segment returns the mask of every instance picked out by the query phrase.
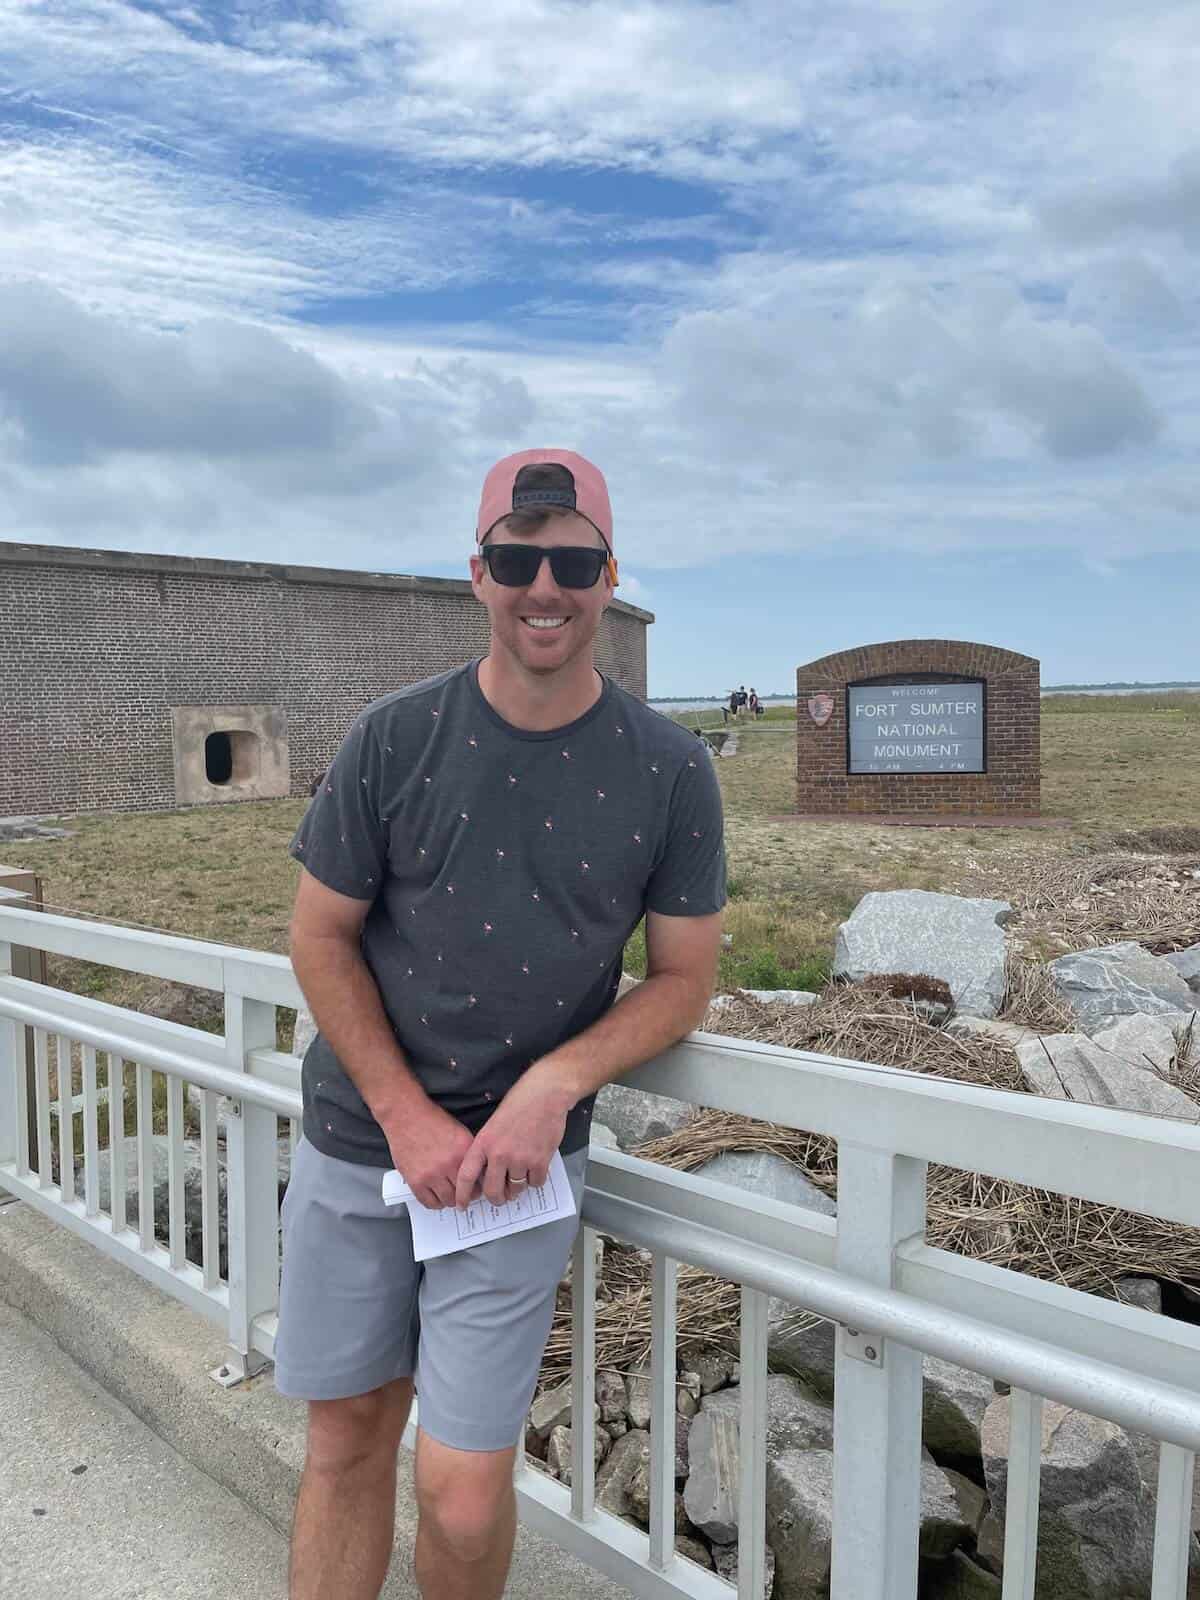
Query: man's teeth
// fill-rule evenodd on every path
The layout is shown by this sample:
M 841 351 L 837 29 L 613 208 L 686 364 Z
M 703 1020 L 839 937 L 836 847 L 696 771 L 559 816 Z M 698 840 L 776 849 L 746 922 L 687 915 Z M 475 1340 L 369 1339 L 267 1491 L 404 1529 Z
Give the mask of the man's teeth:
M 564 617 L 527 616 L 523 619 L 529 626 L 540 629 L 550 629 L 559 627 L 565 624 L 568 619 Z

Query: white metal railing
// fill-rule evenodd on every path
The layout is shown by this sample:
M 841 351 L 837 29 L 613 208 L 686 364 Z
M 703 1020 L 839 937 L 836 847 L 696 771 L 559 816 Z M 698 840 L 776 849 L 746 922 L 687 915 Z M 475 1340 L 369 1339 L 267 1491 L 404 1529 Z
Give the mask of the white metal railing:
M 923 1352 L 1013 1385 L 1003 1590 L 1005 1600 L 1032 1600 L 1035 1579 L 1042 1396 L 1111 1420 L 1161 1441 L 1152 1600 L 1185 1600 L 1194 1451 L 1200 1447 L 1200 1329 L 930 1247 L 924 1237 L 927 1162 L 933 1161 L 1200 1227 L 1200 1127 L 1147 1116 L 1005 1092 L 699 1033 L 624 1080 L 640 1088 L 832 1136 L 838 1140 L 838 1215 L 833 1219 L 607 1150 L 592 1153 L 574 1264 L 573 1468 L 570 1488 L 525 1465 L 516 1476 L 523 1518 L 647 1600 L 727 1600 L 730 1586 L 673 1550 L 676 1264 L 688 1261 L 742 1285 L 740 1600 L 762 1596 L 764 1551 L 767 1301 L 774 1295 L 836 1322 L 832 1600 L 913 1600 L 916 1594 Z M 228 1329 L 232 1376 L 273 1354 L 278 1282 L 277 1119 L 299 1115 L 299 1062 L 274 1050 L 276 1009 L 302 1003 L 286 958 L 41 914 L 0 905 L 0 1184 Z M 592 1447 L 596 1230 L 653 1252 L 651 1510 L 649 1535 L 596 1507 Z M 11 976 L 11 947 L 25 946 L 212 989 L 224 995 L 225 1033 L 218 1037 Z M 123 1142 L 97 1143 L 101 1058 L 113 1085 L 132 1062 L 141 1187 L 136 1230 L 124 1218 Z M 203 1238 L 200 1262 L 186 1260 L 182 1229 L 183 1086 L 199 1088 Z M 148 1184 L 152 1073 L 166 1075 L 169 1214 L 159 1239 Z M 226 1096 L 228 1272 L 216 1262 L 218 1096 Z M 34 1040 L 34 1139 L 27 1132 L 25 1037 Z M 49 1058 L 65 1064 L 74 1047 L 80 1094 L 60 1070 L 52 1105 Z M 82 1195 L 75 1190 L 74 1119 L 82 1117 Z M 112 1197 L 107 1213 L 98 1205 L 100 1162 L 108 1162 Z

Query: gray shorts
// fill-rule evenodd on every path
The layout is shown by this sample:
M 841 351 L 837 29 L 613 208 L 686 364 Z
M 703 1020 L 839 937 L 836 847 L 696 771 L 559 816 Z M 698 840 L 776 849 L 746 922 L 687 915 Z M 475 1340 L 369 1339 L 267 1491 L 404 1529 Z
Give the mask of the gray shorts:
M 521 1438 L 555 1308 L 555 1294 L 579 1226 L 576 1216 L 422 1263 L 413 1260 L 411 1228 L 406 1206 L 385 1206 L 381 1198 L 382 1168 L 351 1163 L 325 1155 L 301 1138 L 282 1208 L 283 1240 L 281 1295 L 275 1349 L 275 1382 L 282 1394 L 313 1401 L 361 1395 L 400 1377 L 414 1376 L 422 1431 L 453 1448 L 482 1451 L 510 1448 Z M 583 1189 L 587 1146 L 563 1158 L 578 1207 Z

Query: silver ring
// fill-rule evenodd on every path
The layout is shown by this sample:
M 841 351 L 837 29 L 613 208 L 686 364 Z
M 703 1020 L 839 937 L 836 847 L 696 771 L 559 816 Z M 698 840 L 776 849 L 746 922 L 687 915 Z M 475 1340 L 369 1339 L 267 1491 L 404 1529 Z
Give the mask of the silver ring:
M 525 1186 L 528 1184 L 528 1178 L 523 1178 L 515 1179 L 510 1177 L 508 1181 L 509 1181 L 510 1186 L 516 1187 Z

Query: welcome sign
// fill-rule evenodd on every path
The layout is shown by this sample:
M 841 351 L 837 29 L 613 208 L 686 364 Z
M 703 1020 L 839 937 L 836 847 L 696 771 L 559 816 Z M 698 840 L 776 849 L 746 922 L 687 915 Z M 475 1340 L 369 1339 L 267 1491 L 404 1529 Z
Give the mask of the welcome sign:
M 892 773 L 985 772 L 985 688 L 982 679 L 947 683 L 878 683 L 847 686 L 848 773 Z

